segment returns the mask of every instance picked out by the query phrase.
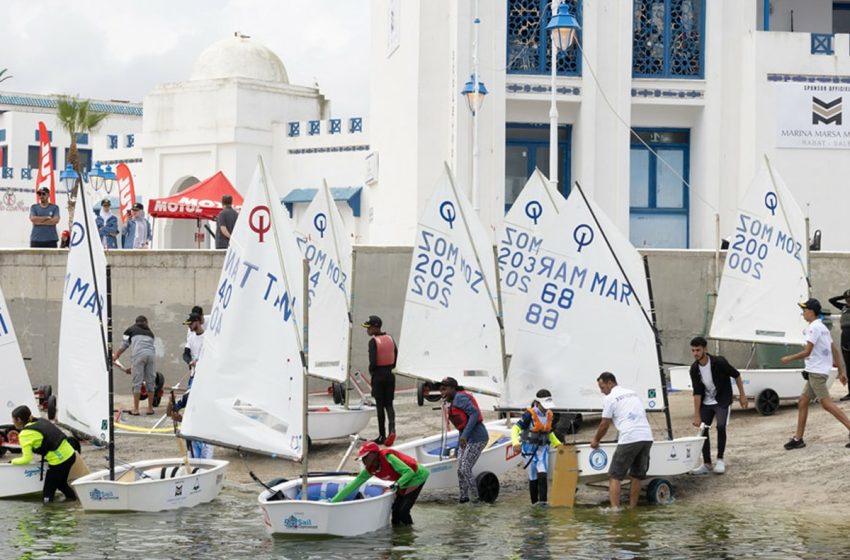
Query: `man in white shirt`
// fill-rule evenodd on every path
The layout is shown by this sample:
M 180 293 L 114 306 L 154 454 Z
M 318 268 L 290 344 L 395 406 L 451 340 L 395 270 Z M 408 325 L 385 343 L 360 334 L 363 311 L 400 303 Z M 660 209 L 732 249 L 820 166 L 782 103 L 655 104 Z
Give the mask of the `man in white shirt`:
M 829 412 L 850 431 L 850 421 L 841 408 L 831 399 L 827 385 L 827 379 L 833 364 L 837 364 L 839 381 L 846 386 L 848 381 L 842 360 L 828 330 L 820 319 L 821 305 L 817 299 L 811 298 L 803 303 L 799 303 L 804 318 L 809 324 L 806 333 L 806 346 L 804 351 L 781 357 L 782 364 L 803 358 L 805 362 L 803 376 L 806 380 L 798 405 L 798 417 L 796 433 L 784 446 L 787 451 L 805 447 L 803 436 L 806 425 L 809 405 L 812 400 L 819 400 L 822 407 Z M 850 448 L 850 442 L 845 446 Z
M 597 379 L 598 386 L 604 395 L 602 418 L 596 433 L 590 443 L 591 448 L 597 448 L 612 422 L 618 431 L 618 445 L 611 462 L 609 470 L 609 500 L 612 508 L 619 508 L 621 484 L 627 473 L 631 482 L 629 496 L 630 508 L 636 508 L 641 488 L 641 480 L 645 479 L 649 467 L 650 453 L 653 439 L 651 429 L 646 415 L 644 403 L 636 392 L 618 386 L 615 376 L 609 372 L 603 372 Z

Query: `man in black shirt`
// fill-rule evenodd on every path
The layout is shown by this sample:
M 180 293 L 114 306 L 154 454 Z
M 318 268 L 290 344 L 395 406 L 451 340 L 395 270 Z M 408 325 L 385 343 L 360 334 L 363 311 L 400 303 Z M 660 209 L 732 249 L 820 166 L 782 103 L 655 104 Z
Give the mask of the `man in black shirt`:
M 223 195 L 221 201 L 223 208 L 216 219 L 217 223 L 216 240 L 216 249 L 227 249 L 238 217 L 238 213 L 232 206 L 232 195 Z

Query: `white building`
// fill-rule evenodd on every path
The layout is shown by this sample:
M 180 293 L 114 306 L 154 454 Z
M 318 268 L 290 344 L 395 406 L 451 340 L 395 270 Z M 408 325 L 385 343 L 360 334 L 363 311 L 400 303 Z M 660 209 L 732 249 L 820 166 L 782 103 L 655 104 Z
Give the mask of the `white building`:
M 0 92 L 0 162 L 2 166 L 0 179 L 0 247 L 28 247 L 31 228 L 29 217 L 30 206 L 35 203 L 35 189 L 40 150 L 38 122 L 44 122 L 51 138 L 57 195 L 56 202 L 60 209 L 62 218 L 57 226 L 59 232 L 67 228 L 67 200 L 63 186 L 59 181 L 59 173 L 65 168 L 71 141 L 70 136 L 59 126 L 56 114 L 56 96 Z M 119 101 L 91 100 L 91 110 L 109 114 L 94 133 L 78 135 L 77 145 L 83 167 L 89 171 L 94 161 L 100 161 L 113 167 L 122 162 L 126 163 L 133 173 L 137 192 L 145 181 L 141 163 L 141 151 L 138 146 L 138 135 L 142 128 L 142 105 Z M 88 186 L 87 193 L 98 200 L 107 197 L 113 200 L 113 208 L 117 208 L 118 191 L 96 193 Z M 138 200 L 145 200 L 145 193 L 141 192 Z

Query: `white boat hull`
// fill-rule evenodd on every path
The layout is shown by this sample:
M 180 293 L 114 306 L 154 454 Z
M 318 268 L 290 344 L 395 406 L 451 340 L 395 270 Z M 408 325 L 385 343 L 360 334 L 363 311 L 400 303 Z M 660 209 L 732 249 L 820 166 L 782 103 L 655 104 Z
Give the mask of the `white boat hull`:
M 139 461 L 115 468 L 115 480 L 109 480 L 109 470 L 103 470 L 89 474 L 74 481 L 72 485 L 77 492 L 83 509 L 87 511 L 128 511 L 151 512 L 191 507 L 211 501 L 217 497 L 223 487 L 228 461 L 209 459 L 189 459 L 193 473 L 186 473 L 182 457 L 169 459 Z
M 354 406 L 347 409 L 341 405 L 330 405 L 318 407 L 310 407 L 308 414 L 308 431 L 311 441 L 319 441 L 346 437 L 361 432 L 368 424 L 370 420 L 375 414 L 375 408 L 366 405 Z
M 800 395 L 805 382 L 801 375 L 801 369 L 741 369 L 740 371 L 746 394 L 751 399 L 757 398 L 760 393 L 767 389 L 774 390 L 779 399 L 797 399 Z M 692 390 L 688 366 L 677 366 L 669 368 L 671 387 L 675 390 Z M 834 367 L 830 373 L 826 386 L 830 388 L 837 375 L 837 371 Z M 733 393 L 737 398 L 738 394 L 737 384 L 732 379 L 732 387 Z
M 308 501 L 299 499 L 302 482 L 301 478 L 276 485 L 272 489 L 282 491 L 288 499 L 269 502 L 272 492 L 264 490 L 257 499 L 263 512 L 263 520 L 266 527 L 272 534 L 295 535 L 313 535 L 354 536 L 375 531 L 389 525 L 392 505 L 396 494 L 388 488 L 392 483 L 372 478 L 355 493 L 355 499 L 334 504 L 322 500 L 333 497 L 337 491 L 354 478 L 350 476 L 309 477 Z
M 701 450 L 705 438 L 696 436 L 679 438 L 671 440 L 654 441 L 651 449 L 649 469 L 647 473 L 647 478 L 667 478 L 685 474 L 702 464 Z M 610 464 L 617 446 L 617 443 L 604 443 L 594 450 L 587 444 L 576 445 L 578 455 L 577 459 L 579 471 L 579 483 L 586 483 L 607 479 Z M 550 467 L 554 466 L 557 454 L 550 453 Z M 553 473 L 554 469 L 550 468 L 549 472 Z
M 5 498 L 23 496 L 40 493 L 43 486 L 43 480 L 41 473 L 40 461 L 26 465 L 0 464 L 0 498 Z
M 448 456 L 440 453 L 442 436 L 437 435 L 393 446 L 394 449 L 413 457 L 431 472 L 423 490 L 458 488 L 456 452 Z M 521 455 L 514 452 L 510 442 L 510 428 L 506 427 L 502 421 L 485 424 L 492 439 L 498 434 L 497 439 L 484 450 L 473 468 L 473 477 L 477 478 L 479 474 L 489 472 L 498 477 L 514 467 L 520 465 Z M 458 431 L 452 431 L 446 438 L 445 448 L 450 451 L 456 450 L 458 442 Z

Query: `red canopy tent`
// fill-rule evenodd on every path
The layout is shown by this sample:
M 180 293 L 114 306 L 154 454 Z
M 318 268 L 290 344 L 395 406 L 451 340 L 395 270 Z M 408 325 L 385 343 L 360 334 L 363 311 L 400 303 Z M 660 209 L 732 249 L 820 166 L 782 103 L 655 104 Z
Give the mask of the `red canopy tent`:
M 199 234 L 201 229 L 201 219 L 214 220 L 222 210 L 221 198 L 225 195 L 232 195 L 234 208 L 240 209 L 243 203 L 243 198 L 223 173 L 220 171 L 209 178 L 169 197 L 148 200 L 148 214 L 153 217 L 160 217 L 197 220 Z M 199 248 L 202 235 L 195 235 Z

